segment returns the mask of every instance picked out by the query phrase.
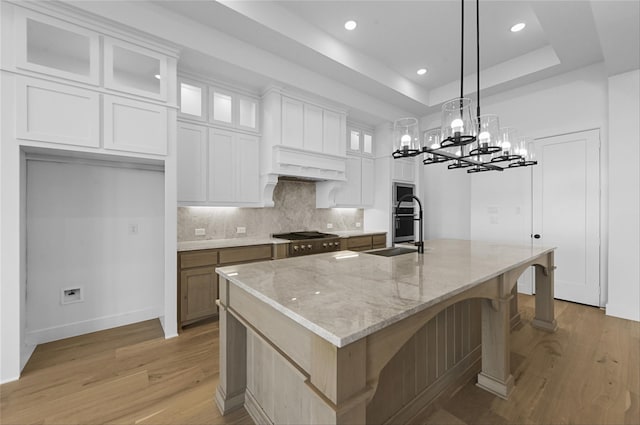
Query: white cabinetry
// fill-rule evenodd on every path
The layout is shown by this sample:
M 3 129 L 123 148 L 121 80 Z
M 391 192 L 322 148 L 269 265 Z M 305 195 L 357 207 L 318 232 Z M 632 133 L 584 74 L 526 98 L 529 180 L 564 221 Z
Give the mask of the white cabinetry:
M 373 131 L 361 125 L 356 125 L 349 123 L 346 131 L 347 137 L 347 150 L 346 181 L 343 186 L 336 190 L 334 207 L 369 207 L 373 205 L 374 199 L 374 183 L 375 179 L 374 164 L 374 160 L 372 156 L 373 140 Z
M 304 108 L 304 149 L 310 151 L 323 152 L 323 110 L 319 107 L 305 103 Z
M 352 153 L 373 156 L 373 131 L 371 130 L 349 125 L 348 128 L 348 151 Z
M 259 187 L 259 140 L 258 136 L 227 130 L 179 122 L 178 129 L 178 200 L 181 205 L 242 206 L 257 206 L 261 203 Z
M 345 115 L 327 110 L 323 110 L 323 151 L 328 154 L 337 155 L 343 155 L 345 151 L 345 146 L 344 131 L 343 131 L 345 120 Z
M 31 9 L 40 9 L 35 1 L 26 10 L 18 4 L 6 6 L 7 13 L 13 13 L 14 19 L 9 21 L 11 29 L 3 30 L 3 35 L 15 33 L 15 43 L 3 43 L 3 47 L 14 54 L 3 53 L 3 70 L 10 72 L 15 83 L 16 108 L 15 135 L 20 144 L 77 151 L 123 155 L 133 157 L 166 156 L 168 152 L 168 118 L 172 112 L 167 104 L 175 102 L 175 86 L 176 51 L 138 38 L 136 44 L 120 40 L 127 34 L 112 32 L 106 27 L 95 24 L 86 17 L 66 16 L 44 9 L 44 14 Z M 103 81 L 99 78 L 102 63 Z
M 21 8 L 14 8 L 15 40 L 15 64 L 17 68 L 94 85 L 99 85 L 100 42 L 98 33 L 94 32 L 73 24 Z
M 318 152 L 335 155 L 344 155 L 345 140 L 343 134 L 345 115 L 328 110 L 316 105 L 291 98 L 282 95 L 282 145 L 302 149 L 311 152 Z
M 373 205 L 374 195 L 374 184 L 375 180 L 374 167 L 374 159 L 355 155 L 347 155 L 346 172 L 346 181 L 343 186 L 336 191 L 335 200 L 335 207 L 367 207 Z
M 100 144 L 100 111 L 99 96 L 96 92 L 41 80 L 19 77 L 16 80 L 16 137 L 21 139 L 97 148 Z
M 213 124 L 243 130 L 255 132 L 259 131 L 258 108 L 258 100 L 249 96 L 241 94 L 235 91 L 213 86 L 209 86 L 209 121 Z
M 104 149 L 162 155 L 167 155 L 167 109 L 163 106 L 104 94 Z
M 209 132 L 209 148 L 208 159 L 209 179 L 208 202 L 212 204 L 227 205 L 239 205 L 256 204 L 260 203 L 259 192 L 259 139 L 255 136 L 221 129 L 211 128 Z
M 165 101 L 167 97 L 167 57 L 133 44 L 111 38 L 105 37 L 104 42 L 104 83 L 106 88 L 118 91 Z
M 346 112 L 337 107 L 317 99 L 311 99 L 300 94 L 273 87 L 265 92 L 262 99 L 263 111 L 262 172 L 266 181 L 273 182 L 273 188 L 279 175 L 283 175 L 322 180 L 344 181 L 346 162 Z M 265 199 L 269 197 L 265 189 Z
M 392 161 L 393 175 L 393 181 L 414 182 L 415 178 L 415 162 L 411 159 L 395 159 Z
M 178 122 L 177 130 L 178 138 L 177 149 L 177 184 L 178 200 L 184 202 L 206 202 L 207 198 L 207 173 L 208 161 L 207 154 L 208 134 L 207 127 Z
M 288 146 L 302 149 L 304 146 L 304 106 L 302 102 L 285 97 L 282 97 L 282 144 Z

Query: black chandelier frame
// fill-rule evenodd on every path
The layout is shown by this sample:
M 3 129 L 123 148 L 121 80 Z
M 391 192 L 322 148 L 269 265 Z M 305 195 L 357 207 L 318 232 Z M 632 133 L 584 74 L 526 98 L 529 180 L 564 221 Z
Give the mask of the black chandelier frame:
M 473 135 L 465 135 L 456 131 L 452 136 L 447 137 L 439 143 L 439 148 L 431 148 L 424 146 L 420 149 L 411 148 L 406 145 L 392 153 L 393 159 L 413 157 L 423 154 L 431 155 L 423 160 L 423 165 L 428 165 L 449 162 L 448 169 L 462 169 L 469 168 L 466 173 L 475 173 L 489 171 L 502 171 L 510 169 L 536 165 L 538 162 L 534 160 L 527 160 L 523 155 L 511 154 L 506 150 L 501 156 L 494 157 L 487 161 L 482 161 L 481 156 L 498 153 L 503 149 L 499 146 L 489 146 L 485 143 L 475 148 L 470 150 L 468 154 L 464 153 L 465 147 L 477 141 L 477 137 Z M 478 135 L 481 131 L 480 110 L 480 41 L 479 18 L 479 0 L 476 0 L 476 41 L 477 67 L 476 72 L 477 82 L 477 98 L 476 121 Z M 460 102 L 464 96 L 463 88 L 464 52 L 464 0 L 461 0 L 461 37 Z M 459 155 L 444 149 L 460 147 Z

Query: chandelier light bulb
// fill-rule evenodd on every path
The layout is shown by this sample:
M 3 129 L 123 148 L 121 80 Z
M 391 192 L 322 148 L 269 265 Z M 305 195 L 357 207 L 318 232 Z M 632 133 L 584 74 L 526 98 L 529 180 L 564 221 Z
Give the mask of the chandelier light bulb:
M 440 145 L 439 147 L 439 143 L 435 142 L 431 145 L 431 149 L 439 149 Z
M 464 123 L 462 119 L 458 118 L 455 118 L 451 123 L 451 127 L 454 132 L 459 132 L 461 133 L 464 129 Z
M 478 139 L 480 143 L 486 143 L 488 144 L 491 138 L 490 133 L 486 131 L 484 131 L 479 134 Z
M 401 145 L 404 146 L 409 146 L 411 141 L 411 136 L 408 134 L 404 134 L 401 138 Z

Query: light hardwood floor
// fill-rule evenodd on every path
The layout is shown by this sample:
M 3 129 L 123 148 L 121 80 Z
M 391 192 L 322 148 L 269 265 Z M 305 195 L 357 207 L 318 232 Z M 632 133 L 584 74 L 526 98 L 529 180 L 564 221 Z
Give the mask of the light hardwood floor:
M 252 424 L 244 409 L 221 418 L 213 399 L 218 379 L 218 323 L 211 322 L 189 327 L 177 338 L 164 341 L 159 322 L 155 320 L 41 345 L 35 351 L 20 380 L 0 386 L 0 424 L 8 424 Z M 523 324 L 512 333 L 512 369 L 517 387 L 507 402 L 477 388 L 472 381 L 463 386 L 448 399 L 436 402 L 414 420 L 418 424 L 640 424 L 640 324 L 606 316 L 598 309 L 556 300 L 556 315 L 560 329 L 554 335 L 530 328 L 529 323 L 533 316 L 533 297 L 519 295 Z

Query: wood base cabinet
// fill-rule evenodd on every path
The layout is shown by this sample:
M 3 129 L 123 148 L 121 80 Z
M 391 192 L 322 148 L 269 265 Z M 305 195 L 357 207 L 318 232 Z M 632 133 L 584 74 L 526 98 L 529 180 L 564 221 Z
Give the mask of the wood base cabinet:
M 382 248 L 386 247 L 386 233 L 381 233 L 383 234 L 378 234 L 357 236 L 353 236 L 346 238 L 346 249 L 353 251 L 364 251 L 374 249 Z
M 218 276 L 215 272 L 215 267 L 202 267 L 181 271 L 180 276 L 181 311 L 180 316 L 181 325 L 185 325 L 200 319 L 218 314 L 216 302 L 218 298 Z
M 268 260 L 275 258 L 283 258 L 282 252 L 276 253 L 270 244 L 265 244 L 213 249 L 206 249 L 182 252 L 178 252 L 178 263 L 179 267 L 178 278 L 178 329 L 195 322 L 204 319 L 218 316 L 218 309 L 216 301 L 218 300 L 218 275 L 215 271 L 216 267 Z

